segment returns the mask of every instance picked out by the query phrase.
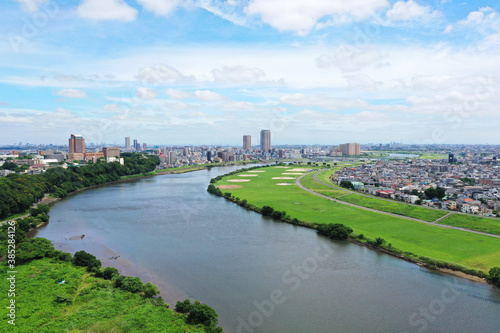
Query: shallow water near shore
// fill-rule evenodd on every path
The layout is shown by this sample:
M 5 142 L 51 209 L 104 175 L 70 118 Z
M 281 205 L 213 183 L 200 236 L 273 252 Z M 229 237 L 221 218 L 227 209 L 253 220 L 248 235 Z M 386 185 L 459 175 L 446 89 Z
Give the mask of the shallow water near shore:
M 301 332 L 498 332 L 500 327 L 500 291 L 489 286 L 444 274 L 429 271 L 404 261 L 351 243 L 330 241 L 312 230 L 270 220 L 206 192 L 210 179 L 241 167 L 226 167 L 175 175 L 165 175 L 102 186 L 85 191 L 52 206 L 50 223 L 37 232 L 37 236 L 52 240 L 56 248 L 73 253 L 81 249 L 94 254 L 107 266 L 117 267 L 122 274 L 142 277 L 143 281 L 157 284 L 164 299 L 174 307 L 176 301 L 188 298 L 197 299 L 214 307 L 219 314 L 219 322 L 226 332 L 264 332 L 268 333 Z

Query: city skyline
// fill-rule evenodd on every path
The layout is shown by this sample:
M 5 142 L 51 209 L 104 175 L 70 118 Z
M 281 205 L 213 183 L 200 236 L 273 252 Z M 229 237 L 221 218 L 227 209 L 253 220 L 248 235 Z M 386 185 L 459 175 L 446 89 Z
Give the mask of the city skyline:
M 2 3 L 2 23 L 0 27 L 0 59 L 4 65 L 0 70 L 0 124 L 4 125 L 0 134 L 0 145 L 22 141 L 61 144 L 66 140 L 60 132 L 81 133 L 89 143 L 122 142 L 125 135 L 153 144 L 240 144 L 243 132 L 257 137 L 259 128 L 270 128 L 274 144 L 327 144 L 333 142 L 381 142 L 402 141 L 409 144 L 493 144 L 498 142 L 500 70 L 500 3 L 491 0 L 478 2 L 377 0 L 352 3 L 337 0 L 288 3 L 286 10 L 276 10 L 280 4 L 279 0 L 221 1 L 171 1 L 167 7 L 162 1 L 86 0 L 64 2 L 33 0 L 9 0 Z

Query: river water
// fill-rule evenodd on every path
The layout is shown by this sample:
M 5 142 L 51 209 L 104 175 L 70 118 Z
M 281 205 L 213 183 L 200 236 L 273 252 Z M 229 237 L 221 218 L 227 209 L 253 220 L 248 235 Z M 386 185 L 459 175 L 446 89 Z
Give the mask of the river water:
M 146 282 L 158 284 L 164 299 L 174 307 L 176 300 L 197 299 L 215 308 L 219 315 L 219 322 L 226 332 L 302 333 L 309 332 L 500 332 L 500 291 L 486 285 L 423 269 L 413 264 L 346 242 L 330 241 L 312 230 L 273 221 L 206 192 L 210 178 L 232 171 L 237 167 L 224 167 L 177 175 L 166 175 L 107 185 L 92 189 L 63 200 L 52 207 L 50 223 L 36 235 L 53 241 L 56 248 L 73 253 L 81 249 L 94 254 L 106 265 L 119 268 L 121 274 L 139 276 Z

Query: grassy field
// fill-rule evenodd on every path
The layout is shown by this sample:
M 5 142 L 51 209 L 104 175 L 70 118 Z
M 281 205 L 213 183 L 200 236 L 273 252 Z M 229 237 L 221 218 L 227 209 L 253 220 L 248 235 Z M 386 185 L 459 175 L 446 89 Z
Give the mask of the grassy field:
M 464 228 L 493 234 L 500 235 L 500 219 L 477 217 L 479 216 L 473 216 L 461 214 L 455 214 L 440 221 L 439 223 L 447 225 L 460 227 Z
M 448 155 L 444 154 L 430 153 L 424 153 L 419 156 L 419 159 L 431 159 L 429 160 L 436 159 L 448 159 Z
M 425 221 L 432 222 L 446 215 L 445 211 L 436 210 L 408 204 L 383 200 L 375 198 L 367 197 L 356 194 L 353 194 L 341 197 L 339 200 L 365 207 L 409 217 L 420 219 Z
M 225 188 L 222 192 L 231 192 L 234 196 L 260 207 L 268 205 L 276 210 L 285 211 L 293 218 L 319 223 L 342 223 L 349 226 L 358 234 L 362 234 L 370 238 L 382 237 L 395 248 L 414 253 L 418 255 L 452 262 L 476 269 L 487 270 L 495 266 L 500 266 L 500 239 L 451 229 L 446 229 L 418 222 L 385 215 L 339 204 L 304 191 L 294 184 L 295 180 L 299 175 L 283 175 L 283 173 L 300 173 L 288 170 L 301 167 L 280 168 L 276 167 L 259 169 L 266 172 L 256 173 L 251 177 L 240 177 L 246 173 L 227 177 L 218 182 L 218 186 L 222 185 L 241 186 L 237 188 Z M 228 180 L 241 180 L 246 178 L 249 182 L 231 182 Z M 276 177 L 290 177 L 294 179 L 271 179 Z M 293 185 L 276 185 L 279 183 L 289 183 Z
M 352 192 L 350 192 L 343 190 L 339 187 L 333 188 L 315 182 L 312 175 L 306 175 L 300 182 L 307 188 L 324 195 L 335 198 L 339 200 L 365 207 L 396 214 L 420 219 L 425 221 L 432 222 L 441 217 L 445 216 L 448 212 L 426 208 L 394 201 L 381 200 L 376 198 L 367 197 L 356 194 L 344 195 Z M 335 170 L 326 170 L 318 174 L 317 178 L 325 183 L 333 185 L 330 180 L 330 175 L 334 173 Z
M 206 332 L 201 326 L 195 326 L 187 325 L 185 321 L 186 316 L 164 307 L 156 306 L 150 301 L 139 295 L 126 292 L 111 286 L 112 282 L 90 276 L 84 268 L 74 266 L 70 263 L 64 262 L 52 262 L 48 259 L 42 259 L 23 265 L 17 266 L 16 283 L 16 314 L 15 329 L 7 321 L 6 313 L 8 286 L 5 272 L 0 275 L 4 282 L 0 284 L 0 292 L 4 297 L 4 318 L 0 322 L 0 332 L 143 332 Z M 67 297 L 72 303 L 59 303 L 55 301 L 58 296 Z M 66 280 L 66 284 L 57 284 L 62 279 Z

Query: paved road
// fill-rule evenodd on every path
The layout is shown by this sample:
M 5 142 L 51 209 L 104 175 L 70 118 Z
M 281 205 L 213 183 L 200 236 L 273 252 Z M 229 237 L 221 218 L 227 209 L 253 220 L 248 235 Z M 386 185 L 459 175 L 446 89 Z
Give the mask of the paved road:
M 419 219 L 382 211 L 366 207 L 361 206 L 346 202 L 338 200 L 316 192 L 305 187 L 299 181 L 306 175 L 303 175 L 296 179 L 296 183 L 299 187 L 308 192 L 317 196 L 319 196 L 334 202 L 345 205 L 381 214 L 419 222 L 434 226 L 443 228 L 460 230 L 466 232 L 472 233 L 499 238 L 500 238 L 500 235 L 496 235 L 457 227 L 439 224 L 437 224 L 434 222 L 430 222 Z M 336 188 L 336 187 L 327 184 L 317 179 L 317 171 L 313 178 L 318 182 L 329 187 Z

